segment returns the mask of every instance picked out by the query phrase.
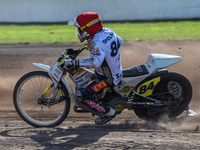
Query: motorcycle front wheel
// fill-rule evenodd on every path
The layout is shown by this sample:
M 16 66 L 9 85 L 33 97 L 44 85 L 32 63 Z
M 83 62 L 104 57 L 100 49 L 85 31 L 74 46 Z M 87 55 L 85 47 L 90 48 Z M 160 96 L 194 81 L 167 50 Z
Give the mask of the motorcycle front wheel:
M 13 102 L 16 110 L 20 117 L 26 122 L 32 126 L 39 128 L 40 127 L 54 127 L 58 125 L 64 121 L 68 114 L 70 109 L 70 100 L 68 91 L 62 83 L 58 85 L 57 89 L 55 89 L 55 93 L 53 98 L 49 98 L 53 95 L 51 95 L 53 88 L 53 83 L 47 72 L 41 71 L 33 71 L 35 72 L 30 72 L 21 77 L 17 83 L 14 89 L 13 96 Z M 49 87 L 52 87 L 48 89 L 50 90 L 46 90 Z M 44 92 L 45 90 L 48 91 L 49 92 Z

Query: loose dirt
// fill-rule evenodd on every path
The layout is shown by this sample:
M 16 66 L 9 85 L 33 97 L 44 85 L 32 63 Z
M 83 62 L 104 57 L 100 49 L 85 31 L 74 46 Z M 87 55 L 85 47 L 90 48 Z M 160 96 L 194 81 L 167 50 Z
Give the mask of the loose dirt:
M 159 149 L 200 149 L 200 115 L 192 116 L 187 116 L 186 111 L 173 121 L 160 121 L 156 123 L 146 122 L 137 118 L 133 111 L 124 110 L 121 114 L 117 116 L 109 123 L 104 126 L 99 127 L 94 124 L 94 119 L 90 113 L 75 113 L 72 108 L 67 118 L 60 126 L 53 128 L 44 128 L 36 129 L 27 124 L 20 118 L 16 112 L 12 102 L 12 95 L 15 84 L 20 77 L 27 72 L 40 69 L 32 65 L 33 62 L 42 63 L 49 65 L 52 65 L 59 55 L 67 48 L 72 48 L 76 49 L 82 46 L 79 44 L 68 43 L 64 44 L 38 44 L 0 45 L 0 103 L 0 149 L 4 150 L 21 149 L 46 149 L 50 150 L 61 149 L 140 149 L 144 150 Z M 154 53 L 162 53 L 182 56 L 183 60 L 179 63 L 168 68 L 169 71 L 174 71 L 182 74 L 188 78 L 191 82 L 193 87 L 193 97 L 190 106 L 191 109 L 200 114 L 200 104 L 199 100 L 200 96 L 200 41 L 170 41 L 168 42 L 125 42 L 121 48 L 121 55 L 123 68 L 126 68 L 139 65 L 144 64 L 149 54 Z M 87 58 L 89 52 L 84 52 L 79 58 Z

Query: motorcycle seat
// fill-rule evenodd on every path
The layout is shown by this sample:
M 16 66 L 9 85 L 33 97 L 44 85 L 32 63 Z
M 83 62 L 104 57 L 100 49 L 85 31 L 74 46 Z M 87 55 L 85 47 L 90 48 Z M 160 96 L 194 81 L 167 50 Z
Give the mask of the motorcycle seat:
M 141 65 L 139 66 L 133 67 L 131 68 L 123 69 L 123 77 L 134 77 L 148 74 L 149 73 L 146 67 L 144 66 L 146 65 Z

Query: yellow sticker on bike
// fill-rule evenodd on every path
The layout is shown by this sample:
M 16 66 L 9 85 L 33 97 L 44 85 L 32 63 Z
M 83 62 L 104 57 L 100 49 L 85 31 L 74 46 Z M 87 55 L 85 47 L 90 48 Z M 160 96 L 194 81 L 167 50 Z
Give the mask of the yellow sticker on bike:
M 67 51 L 64 51 L 57 60 L 57 63 L 59 66 L 62 65 L 67 54 Z
M 156 77 L 158 78 L 155 78 L 146 82 L 139 86 L 138 90 L 137 88 L 137 93 L 141 94 L 145 96 L 149 96 L 152 95 L 153 91 L 155 87 L 158 83 L 159 81 L 160 83 L 160 77 Z

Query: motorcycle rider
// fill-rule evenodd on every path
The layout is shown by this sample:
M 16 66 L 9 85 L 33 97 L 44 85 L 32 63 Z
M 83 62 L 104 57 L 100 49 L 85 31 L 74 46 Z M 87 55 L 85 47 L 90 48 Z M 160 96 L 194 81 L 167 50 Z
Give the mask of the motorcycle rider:
M 115 117 L 116 113 L 114 109 L 106 105 L 105 103 L 98 101 L 97 97 L 102 94 L 107 92 L 113 87 L 119 83 L 122 78 L 122 69 L 120 55 L 120 47 L 123 41 L 122 38 L 117 35 L 112 29 L 108 28 L 103 28 L 102 21 L 97 12 L 86 12 L 80 14 L 76 17 L 68 22 L 68 25 L 77 27 L 78 33 L 78 37 L 81 43 L 87 39 L 88 46 L 90 53 L 90 58 L 86 59 L 78 60 L 69 60 L 65 62 L 65 66 L 69 67 L 70 66 L 88 68 L 95 68 L 95 73 L 97 78 L 92 81 L 85 86 L 80 89 L 82 96 L 81 103 L 87 108 L 95 114 L 99 116 L 94 122 L 98 125 L 102 125 L 106 123 Z

